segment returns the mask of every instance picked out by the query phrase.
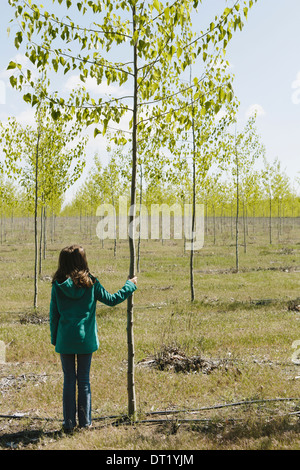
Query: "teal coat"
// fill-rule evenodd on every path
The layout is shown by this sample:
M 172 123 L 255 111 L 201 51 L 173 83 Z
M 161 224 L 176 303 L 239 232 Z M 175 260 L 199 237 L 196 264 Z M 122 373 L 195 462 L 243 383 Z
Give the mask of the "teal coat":
M 55 346 L 55 352 L 65 354 L 90 354 L 97 350 L 99 346 L 96 318 L 96 304 L 98 300 L 108 306 L 114 306 L 126 300 L 137 288 L 133 282 L 127 280 L 125 284 L 119 291 L 114 294 L 108 293 L 100 283 L 98 278 L 92 287 L 76 287 L 72 280 L 69 278 L 60 285 L 56 280 L 52 286 L 50 306 L 50 322 L 51 344 Z

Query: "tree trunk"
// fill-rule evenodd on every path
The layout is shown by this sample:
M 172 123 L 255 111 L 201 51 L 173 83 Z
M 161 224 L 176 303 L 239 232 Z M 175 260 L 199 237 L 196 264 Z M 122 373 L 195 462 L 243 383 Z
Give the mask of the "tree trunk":
M 230 224 L 231 234 L 231 238 L 233 238 L 233 204 L 231 201 L 231 213 Z
M 136 194 L 137 153 L 137 101 L 138 85 L 137 80 L 138 76 L 137 57 L 137 45 L 135 42 L 133 51 L 134 59 L 134 92 L 133 115 L 132 142 L 132 164 L 131 187 L 131 201 L 129 219 L 129 239 L 130 261 L 129 278 L 133 278 L 135 275 L 135 267 L 136 259 L 134 233 L 135 206 Z M 127 385 L 128 395 L 128 414 L 131 420 L 135 421 L 136 417 L 136 400 L 135 393 L 134 370 L 134 346 L 133 323 L 134 294 L 127 299 L 127 333 L 128 355 Z M 136 29 L 135 17 L 136 9 L 134 5 L 132 9 L 133 19 L 133 35 Z
M 142 219 L 141 215 L 142 201 L 142 165 L 140 165 L 140 205 L 139 213 L 140 221 L 139 234 L 138 241 L 138 245 L 137 264 L 137 272 L 141 271 L 140 270 L 140 253 L 141 235 L 141 227 Z
M 40 234 L 39 251 L 39 276 L 41 276 L 42 268 L 42 252 L 43 234 L 43 218 L 44 208 L 42 205 L 41 209 L 40 220 Z
M 245 204 L 245 200 L 243 200 L 243 227 L 244 243 L 244 253 L 248 252 L 247 251 L 246 232 L 247 232 L 246 225 L 246 215 Z
M 215 208 L 215 204 L 213 204 L 213 243 L 215 246 L 216 242 L 216 221 Z
M 269 218 L 269 239 L 271 245 L 272 243 L 272 198 L 270 195 L 269 202 L 270 211 Z
M 38 172 L 39 154 L 39 150 L 40 132 L 41 134 L 40 125 L 40 119 L 39 117 L 38 128 L 37 140 L 36 147 L 36 159 L 35 166 L 36 164 L 35 173 L 35 202 L 34 223 L 34 227 L 35 249 L 34 273 L 34 308 L 37 309 L 38 289 Z
M 239 270 L 239 162 L 236 142 L 235 142 L 236 162 L 236 272 L 240 271 Z
M 192 235 L 191 245 L 190 260 L 190 281 L 191 297 L 191 301 L 193 302 L 195 298 L 194 281 L 194 244 L 195 222 L 195 157 L 194 155 L 193 162 L 193 193 L 192 214 L 192 225 L 191 229 Z
M 191 232 L 192 238 L 191 242 L 190 263 L 190 282 L 191 298 L 192 303 L 195 299 L 194 278 L 194 244 L 195 222 L 196 199 L 196 170 L 195 153 L 196 155 L 195 148 L 195 132 L 194 119 L 192 119 L 192 124 L 193 146 L 193 185 L 192 208 L 192 223 Z
M 43 221 L 43 258 L 45 261 L 46 257 L 46 253 L 47 239 L 47 218 L 46 205 L 44 206 Z
M 116 257 L 117 243 L 117 233 L 116 218 L 114 218 L 114 257 Z M 112 204 L 115 211 L 115 207 L 114 192 L 113 185 L 111 171 L 110 169 L 110 176 L 111 192 Z

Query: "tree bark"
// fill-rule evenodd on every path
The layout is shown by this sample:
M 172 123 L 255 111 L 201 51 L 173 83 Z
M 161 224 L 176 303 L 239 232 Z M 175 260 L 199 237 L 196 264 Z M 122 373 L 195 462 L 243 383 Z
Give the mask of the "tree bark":
M 142 175 L 143 177 L 142 170 L 142 165 L 140 165 L 140 206 L 139 211 L 140 225 L 139 230 L 138 245 L 137 264 L 137 272 L 141 271 L 140 270 L 140 253 L 141 235 L 141 227 L 142 219 L 141 215 L 142 201 Z
M 270 212 L 269 215 L 269 241 L 271 245 L 272 243 L 272 198 L 270 195 L 269 200 L 269 209 L 270 207 L 269 212 Z
M 192 123 L 193 141 L 193 188 L 192 211 L 192 225 L 191 229 L 192 235 L 191 245 L 190 260 L 190 281 L 191 297 L 191 301 L 193 302 L 195 298 L 194 279 L 194 242 L 195 224 L 195 220 L 196 198 L 196 176 L 195 149 L 195 136 L 194 119 Z
M 44 208 L 43 217 L 43 258 L 45 261 L 46 257 L 47 239 L 47 208 L 45 204 Z
M 41 131 L 40 128 L 40 119 L 39 117 L 38 128 L 36 148 L 36 159 L 35 166 L 36 164 L 35 173 L 35 202 L 34 225 L 35 250 L 34 274 L 34 307 L 36 310 L 38 303 L 38 259 L 38 174 L 39 152 L 39 144 Z
M 43 218 L 44 206 L 41 207 L 40 222 L 40 234 L 39 251 L 39 276 L 41 276 L 42 268 L 42 252 L 43 234 Z
M 237 147 L 237 143 L 235 142 L 236 163 L 236 272 L 240 271 L 239 270 L 239 163 Z
M 244 253 L 248 252 L 247 251 L 247 247 L 246 234 L 246 215 L 245 204 L 245 200 L 243 200 L 243 227 L 244 243 Z
M 193 174 L 192 176 L 193 180 L 192 184 L 193 184 L 192 207 L 192 223 L 191 232 L 192 238 L 191 242 L 190 263 L 190 279 L 191 301 L 193 302 L 195 298 L 194 279 L 194 244 L 195 222 L 196 198 L 196 164 L 195 160 L 196 156 L 195 139 L 195 126 L 194 117 L 192 117 L 192 126 L 193 148 L 193 169 L 192 167 Z M 192 71 L 190 71 L 190 84 L 192 81 Z M 193 99 L 192 100 L 192 114 L 194 110 Z
M 132 164 L 131 187 L 131 199 L 129 219 L 129 241 L 130 259 L 129 278 L 133 278 L 135 274 L 136 255 L 135 251 L 134 228 L 135 211 L 136 191 L 137 156 L 137 101 L 138 85 L 137 80 L 138 76 L 137 57 L 137 44 L 135 43 L 133 48 L 134 62 L 134 92 L 133 115 L 132 142 Z M 133 318 L 134 294 L 127 299 L 127 334 L 128 356 L 127 384 L 128 396 L 128 414 L 131 420 L 135 422 L 136 416 L 136 401 L 135 392 L 134 369 L 134 347 Z M 134 5 L 132 9 L 133 19 L 133 34 L 136 30 L 136 24 L 135 17 L 136 9 Z

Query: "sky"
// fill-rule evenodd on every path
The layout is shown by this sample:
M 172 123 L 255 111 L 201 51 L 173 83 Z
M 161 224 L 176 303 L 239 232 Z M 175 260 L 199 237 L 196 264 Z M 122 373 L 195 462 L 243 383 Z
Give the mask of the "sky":
M 281 162 L 282 168 L 292 180 L 300 176 L 300 56 L 300 0 L 258 0 L 249 13 L 247 21 L 242 32 L 236 31 L 228 47 L 227 57 L 234 75 L 234 90 L 240 102 L 238 125 L 242 129 L 253 109 L 257 111 L 257 129 L 266 148 L 266 157 L 271 162 L 278 158 Z M 11 26 L 11 33 L 8 38 L 7 28 L 14 13 L 6 0 L 1 0 L 0 39 L 1 48 L 0 63 L 0 120 L 5 122 L 10 115 L 25 123 L 33 122 L 33 109 L 22 100 L 20 93 L 12 89 L 9 83 L 9 73 L 6 69 L 10 60 L 25 60 L 14 46 L 14 26 Z M 198 14 L 204 22 L 213 20 L 216 13 L 220 13 L 225 4 L 225 0 L 204 0 Z M 105 159 L 106 141 L 99 136 L 95 139 L 91 136 L 88 150 L 88 169 L 96 152 Z M 76 81 L 76 77 L 71 77 L 64 87 L 70 86 Z M 106 91 L 118 94 L 118 88 L 108 89 Z M 229 0 L 228 7 L 234 2 Z M 58 7 L 52 6 L 52 12 Z M 197 28 L 197 20 L 194 27 Z
M 268 160 L 273 161 L 277 156 L 282 163 L 282 167 L 293 180 L 296 175 L 300 176 L 300 144 L 299 135 L 300 125 L 300 56 L 299 52 L 300 40 L 300 2 L 296 0 L 258 0 L 257 4 L 252 9 L 244 29 L 229 46 L 228 57 L 233 66 L 233 71 L 235 75 L 235 91 L 241 102 L 240 111 L 241 120 L 247 115 L 252 106 L 257 106 L 258 112 L 257 126 L 266 148 Z

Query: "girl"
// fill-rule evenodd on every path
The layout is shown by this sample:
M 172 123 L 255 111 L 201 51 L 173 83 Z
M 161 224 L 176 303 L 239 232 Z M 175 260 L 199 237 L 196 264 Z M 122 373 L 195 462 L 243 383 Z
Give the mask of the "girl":
M 127 280 L 124 286 L 115 294 L 108 293 L 100 283 L 89 271 L 85 250 L 79 245 L 73 245 L 63 249 L 60 253 L 58 267 L 52 281 L 52 286 L 50 308 L 50 322 L 51 344 L 55 346 L 55 351 L 60 354 L 64 376 L 63 397 L 63 412 L 64 422 L 63 426 L 66 431 L 71 431 L 76 425 L 76 379 L 78 386 L 78 421 L 80 427 L 89 427 L 91 423 L 91 395 L 89 375 L 92 355 L 99 347 L 96 319 L 96 304 L 97 300 L 109 306 L 114 306 L 124 301 L 136 290 L 137 278 Z M 76 356 L 77 358 L 77 371 L 76 368 Z

